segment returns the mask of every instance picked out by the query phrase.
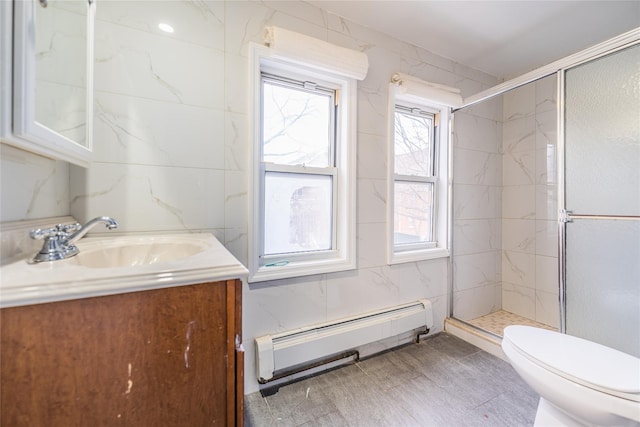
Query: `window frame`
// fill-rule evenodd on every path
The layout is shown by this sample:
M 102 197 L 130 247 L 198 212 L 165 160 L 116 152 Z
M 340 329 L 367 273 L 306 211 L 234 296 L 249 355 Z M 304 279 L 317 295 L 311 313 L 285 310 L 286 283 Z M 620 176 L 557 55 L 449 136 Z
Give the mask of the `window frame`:
M 260 216 L 262 221 L 266 221 L 266 209 L 264 205 L 266 190 L 266 177 L 268 173 L 291 174 L 301 176 L 315 175 L 331 177 L 332 185 L 331 210 L 331 228 L 330 249 L 301 252 L 294 252 L 274 254 L 265 254 L 266 236 L 263 225 L 258 241 L 261 260 L 260 265 L 270 265 L 281 263 L 283 258 L 292 261 L 310 259 L 319 259 L 329 256 L 334 256 L 337 241 L 336 236 L 336 223 L 337 189 L 336 147 L 336 136 L 337 122 L 336 118 L 338 111 L 336 100 L 336 93 L 338 88 L 311 82 L 261 71 L 261 102 L 264 97 L 264 86 L 265 82 L 305 92 L 327 95 L 334 106 L 332 111 L 328 112 L 329 117 L 327 166 L 291 165 L 264 161 L 264 136 L 262 132 L 264 128 L 264 107 L 262 101 L 260 104 L 261 108 L 260 127 L 261 134 L 259 143 L 260 159 L 260 189 L 261 195 Z
M 449 247 L 448 218 L 450 194 L 449 190 L 450 124 L 451 112 L 449 107 L 438 104 L 429 100 L 413 96 L 407 96 L 400 93 L 395 85 L 390 85 L 389 115 L 388 170 L 387 224 L 388 228 L 387 239 L 387 258 L 388 264 L 394 264 L 446 257 L 450 254 Z M 404 175 L 395 173 L 395 115 L 396 111 L 410 112 L 416 109 L 433 115 L 434 124 L 431 149 L 432 167 L 432 176 Z M 417 183 L 433 182 L 432 219 L 432 241 L 403 244 L 395 244 L 395 186 L 396 182 Z
M 437 194 L 438 166 L 437 161 L 439 141 L 438 129 L 439 111 L 435 110 L 431 108 L 421 107 L 411 103 L 401 101 L 395 103 L 393 116 L 394 124 L 394 131 L 391 137 L 394 145 L 391 149 L 394 153 L 392 160 L 394 164 L 391 168 L 395 168 L 395 144 L 396 140 L 395 133 L 395 117 L 397 113 L 401 113 L 417 117 L 426 116 L 430 116 L 432 123 L 430 130 L 429 153 L 429 160 L 430 164 L 428 175 L 413 175 L 399 174 L 393 171 L 393 198 L 394 206 L 392 207 L 394 214 L 393 218 L 394 238 L 393 244 L 395 253 L 424 250 L 436 247 L 436 239 L 437 207 L 438 199 Z M 431 204 L 432 207 L 431 212 L 430 235 L 432 240 L 421 242 L 398 244 L 395 243 L 395 198 L 396 192 L 395 188 L 397 183 L 431 184 L 432 197 Z
M 250 122 L 253 143 L 250 157 L 249 214 L 249 260 L 249 282 L 257 282 L 356 269 L 355 254 L 355 205 L 356 93 L 357 87 L 355 79 L 341 76 L 274 52 L 264 46 L 250 43 L 250 103 L 251 107 Z M 262 162 L 262 86 L 265 73 L 269 79 L 274 77 L 280 82 L 298 84 L 304 82 L 313 82 L 322 87 L 336 90 L 335 101 L 338 105 L 334 117 L 333 149 L 330 154 L 333 164 L 326 168 L 302 165 L 288 165 Z M 310 175 L 316 174 L 332 177 L 333 198 L 332 203 L 332 249 L 299 253 L 264 255 L 264 228 L 264 179 L 266 172 L 274 172 Z

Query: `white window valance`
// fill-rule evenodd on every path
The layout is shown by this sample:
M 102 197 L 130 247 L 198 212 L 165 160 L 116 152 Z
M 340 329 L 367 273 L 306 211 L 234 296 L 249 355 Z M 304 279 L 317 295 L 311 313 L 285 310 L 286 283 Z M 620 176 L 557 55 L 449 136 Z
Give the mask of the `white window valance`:
M 365 53 L 342 47 L 309 36 L 273 26 L 265 28 L 264 40 L 266 45 L 270 47 L 276 55 L 283 55 L 288 59 L 304 65 L 311 65 L 330 72 L 362 81 L 367 75 L 369 63 Z
M 441 105 L 455 108 L 459 107 L 463 104 L 459 89 L 450 87 L 443 85 L 422 80 L 413 76 L 401 73 L 395 73 L 390 80 L 396 86 L 398 93 L 407 98 L 414 98 L 419 101 L 427 101 Z

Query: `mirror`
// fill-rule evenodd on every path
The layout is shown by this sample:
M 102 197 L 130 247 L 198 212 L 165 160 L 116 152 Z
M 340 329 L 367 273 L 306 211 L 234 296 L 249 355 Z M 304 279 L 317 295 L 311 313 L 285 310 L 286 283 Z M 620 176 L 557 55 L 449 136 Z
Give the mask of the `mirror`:
M 93 20 L 95 5 L 85 0 L 14 0 L 13 5 L 13 112 L 11 136 L 7 142 L 33 152 L 86 167 L 90 159 L 92 126 Z

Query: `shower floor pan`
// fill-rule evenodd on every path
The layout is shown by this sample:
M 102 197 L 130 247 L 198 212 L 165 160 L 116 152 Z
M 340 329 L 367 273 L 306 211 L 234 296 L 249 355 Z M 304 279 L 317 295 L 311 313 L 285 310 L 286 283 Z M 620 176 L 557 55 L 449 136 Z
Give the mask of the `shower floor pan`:
M 501 343 L 504 327 L 511 325 L 524 325 L 537 327 L 552 330 L 558 329 L 500 309 L 499 311 L 474 319 L 467 321 L 463 321 L 453 318 L 447 318 L 445 321 L 445 330 L 451 334 L 468 342 L 506 361 L 506 357 L 502 351 L 501 347 Z
M 474 319 L 468 321 L 468 323 L 490 332 L 496 335 L 502 336 L 504 328 L 511 325 L 523 325 L 536 327 L 551 330 L 556 330 L 558 329 L 545 324 L 537 322 L 532 320 L 504 310 L 499 310 L 499 311 Z

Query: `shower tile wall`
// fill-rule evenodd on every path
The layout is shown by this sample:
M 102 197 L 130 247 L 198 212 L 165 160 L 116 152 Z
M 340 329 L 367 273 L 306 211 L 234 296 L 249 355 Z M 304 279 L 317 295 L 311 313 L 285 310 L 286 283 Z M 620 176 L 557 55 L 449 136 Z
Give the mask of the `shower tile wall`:
M 454 147 L 453 158 L 454 180 L 453 215 L 453 279 L 453 303 L 454 317 L 463 320 L 469 320 L 501 309 L 501 261 L 502 171 L 501 141 L 502 99 L 498 97 L 456 113 L 454 120 Z
M 554 75 L 504 94 L 502 137 L 503 148 L 502 165 L 503 176 L 502 201 L 502 309 L 554 327 L 558 326 L 557 219 L 556 158 L 556 79 Z
M 454 132 L 453 277 L 453 316 L 462 320 L 470 320 L 502 309 L 554 327 L 558 325 L 556 190 L 555 148 L 556 140 L 556 78 L 551 76 L 464 110 L 455 114 Z

